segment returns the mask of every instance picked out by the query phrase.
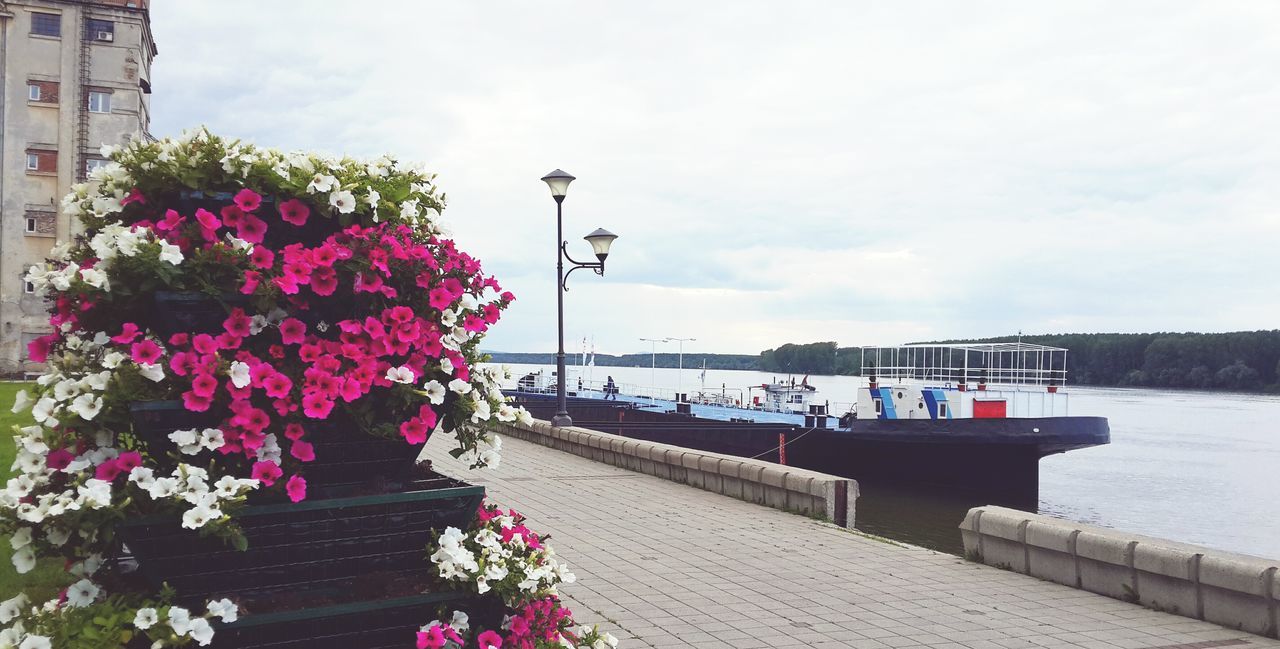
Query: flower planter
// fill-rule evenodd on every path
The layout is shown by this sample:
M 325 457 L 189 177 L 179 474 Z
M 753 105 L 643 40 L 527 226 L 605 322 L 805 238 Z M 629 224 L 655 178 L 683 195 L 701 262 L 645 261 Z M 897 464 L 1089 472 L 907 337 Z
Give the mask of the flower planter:
M 364 649 L 402 649 L 413 645 L 414 634 L 420 627 L 440 614 L 460 610 L 467 612 L 473 626 L 496 628 L 501 622 L 505 609 L 497 598 L 450 592 L 441 592 L 374 600 L 369 600 L 301 610 L 247 615 L 231 624 L 215 624 L 214 649 L 348 649 L 356 647 Z
M 306 440 L 315 446 L 316 459 L 302 466 L 301 472 L 313 494 L 328 495 L 331 487 L 338 487 L 336 493 L 348 492 L 356 485 L 393 487 L 407 483 L 424 445 L 410 445 L 402 439 L 390 439 L 369 435 L 360 430 L 345 416 L 334 414 L 329 419 L 305 424 L 307 431 Z M 177 430 L 216 427 L 224 415 L 216 411 L 193 412 L 186 409 L 179 400 L 134 402 L 130 405 L 134 438 L 148 453 L 160 469 L 167 473 L 177 465 L 173 458 L 181 454 L 168 435 Z M 186 462 L 204 465 L 211 457 L 223 457 L 215 451 L 203 451 L 195 456 L 181 455 Z
M 177 332 L 194 334 L 205 333 L 214 335 L 224 332 L 223 324 L 233 308 L 246 306 L 249 302 L 247 296 L 235 294 L 224 294 L 216 297 L 201 292 L 187 292 L 158 291 L 154 294 L 153 305 L 154 311 L 152 322 L 156 331 L 164 340 Z
M 414 482 L 404 491 L 379 495 L 307 500 L 297 504 L 249 505 L 235 516 L 249 542 L 247 551 L 235 551 L 219 539 L 181 528 L 175 517 L 151 517 L 122 523 L 117 531 L 135 560 L 140 574 L 156 587 L 168 582 L 184 601 L 196 602 L 205 597 L 232 596 L 236 593 L 349 578 L 369 572 L 402 570 L 407 566 L 421 565 L 433 533 L 449 526 L 463 528 L 471 521 L 484 494 L 484 489 L 434 474 L 434 479 Z

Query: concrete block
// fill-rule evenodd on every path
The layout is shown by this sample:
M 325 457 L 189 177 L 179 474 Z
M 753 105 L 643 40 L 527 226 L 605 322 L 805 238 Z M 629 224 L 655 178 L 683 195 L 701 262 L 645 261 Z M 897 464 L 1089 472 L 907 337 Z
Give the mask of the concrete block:
M 700 470 L 700 463 L 702 456 L 702 452 L 692 451 L 684 453 L 681 457 L 681 463 L 685 468 L 695 470 Z
M 761 474 L 760 480 L 764 485 L 776 488 L 780 490 L 785 490 L 786 486 L 786 479 L 789 472 L 784 468 L 775 465 L 765 467 Z
M 793 472 L 788 473 L 785 479 L 786 489 L 796 496 L 810 497 L 810 488 L 815 478 L 811 475 L 807 475 L 807 472 Z
M 777 509 L 785 510 L 787 506 L 786 491 L 780 487 L 768 485 L 763 485 L 764 504 Z
M 1200 561 L 1200 577 L 1204 619 L 1208 621 L 1258 634 L 1273 633 L 1271 616 L 1273 600 L 1270 596 L 1270 587 L 1275 577 L 1275 564 L 1266 560 L 1240 555 L 1218 555 L 1208 554 Z
M 741 459 L 729 457 L 723 457 L 718 467 L 719 474 L 726 477 L 739 478 L 740 476 L 741 467 L 744 463 Z
M 982 506 L 969 509 L 960 525 L 961 536 L 964 549 L 964 556 L 969 559 L 984 563 L 982 537 L 979 531 L 980 520 L 986 510 Z
M 720 493 L 734 498 L 745 499 L 742 480 L 736 477 L 720 474 L 721 486 Z
M 688 452 L 684 450 L 673 448 L 666 449 L 664 462 L 670 466 L 683 468 L 682 457 Z
M 1078 587 L 1078 579 L 1074 549 L 1077 531 L 1071 523 L 1049 520 L 1038 517 L 1028 522 L 1025 530 L 1028 564 L 1028 574 L 1039 578 L 1074 587 Z
M 1080 579 L 1080 588 L 1126 601 L 1136 601 L 1137 594 L 1132 563 L 1132 549 L 1136 544 L 1118 533 L 1098 530 L 1082 530 L 1076 540 L 1076 550 Z
M 703 455 L 699 457 L 698 466 L 700 470 L 706 473 L 720 476 L 720 466 L 723 461 L 721 457 L 713 455 Z
M 1186 548 L 1152 541 L 1140 540 L 1134 548 L 1133 561 L 1136 574 L 1138 602 L 1147 607 L 1182 615 L 1198 616 L 1197 573 L 1202 554 Z
M 1017 510 L 999 507 L 1001 508 L 987 508 L 982 518 L 982 527 L 981 531 L 984 536 L 998 538 L 1019 543 L 1024 541 L 1024 525 L 1033 515 Z

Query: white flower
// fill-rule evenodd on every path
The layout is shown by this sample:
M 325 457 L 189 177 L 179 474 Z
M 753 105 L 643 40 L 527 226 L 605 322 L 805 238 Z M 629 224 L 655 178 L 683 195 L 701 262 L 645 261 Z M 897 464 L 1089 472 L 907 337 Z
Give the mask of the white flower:
M 89 506 L 92 509 L 98 509 L 108 506 L 111 500 L 111 483 L 103 480 L 95 479 L 88 479 L 85 484 L 77 488 L 77 492 L 79 497 L 83 498 L 84 504 Z
M 415 379 L 413 371 L 406 366 L 388 368 L 385 378 L 389 381 L 397 383 L 406 384 L 412 383 Z
M 109 291 L 109 285 L 107 275 L 103 272 L 94 268 L 82 268 L 79 273 L 84 282 L 96 288 L 103 288 Z
M 446 392 L 445 387 L 438 381 L 433 379 L 426 383 L 424 388 L 431 403 L 435 405 L 439 405 L 443 403 Z
M 439 364 L 442 371 L 446 374 L 452 374 L 454 369 L 452 361 L 447 357 L 442 357 Z
M 204 617 L 191 620 L 189 631 L 190 636 L 201 646 L 208 646 L 211 642 L 215 633 L 208 621 Z
M 475 403 L 475 410 L 471 418 L 472 422 L 484 422 L 489 420 L 491 416 L 491 411 L 489 401 L 481 399 Z
M 143 364 L 139 365 L 140 374 L 153 382 L 161 382 L 165 377 L 162 365 L 158 364 Z
M 10 539 L 11 546 L 15 550 L 20 549 L 30 544 L 32 540 L 32 528 L 28 527 L 21 527 L 18 531 L 14 533 Z
M 128 480 L 135 483 L 142 489 L 148 489 L 155 481 L 153 470 L 148 467 L 139 466 L 131 469 Z
M 86 421 L 92 420 L 101 411 L 103 404 L 102 398 L 89 393 L 85 393 L 76 398 L 70 405 L 70 409 L 74 412 L 82 419 Z
M 250 368 L 248 364 L 240 361 L 235 361 L 230 364 L 229 376 L 232 383 L 236 388 L 243 388 L 249 385 L 251 381 Z
M 369 188 L 366 200 L 370 206 L 376 209 L 377 205 L 381 198 L 380 193 L 376 190 L 372 188 Z
M 101 362 L 103 366 L 108 369 L 114 369 L 120 365 L 127 357 L 122 353 L 115 351 L 111 351 L 104 355 Z
M 157 500 L 175 495 L 179 486 L 178 480 L 171 477 L 156 478 L 147 489 L 149 496 L 153 499 Z
M 158 614 L 155 608 L 142 608 L 137 611 L 133 624 L 136 628 L 144 630 L 152 627 L 158 620 Z
M 238 606 L 228 599 L 224 598 L 223 599 L 209 602 L 208 607 L 209 613 L 222 619 L 223 622 L 228 623 L 235 622 L 238 618 Z
M 169 434 L 168 437 L 179 449 L 182 453 L 190 455 L 198 454 L 201 450 L 200 440 L 198 436 L 199 432 L 194 429 L 187 429 L 185 430 L 177 430 Z
M 12 562 L 16 570 L 20 574 L 24 574 L 31 571 L 36 566 L 36 559 L 33 547 L 29 545 L 15 551 L 12 556 Z
M 323 174 L 316 174 L 307 187 L 308 192 L 313 193 L 317 193 L 328 192 L 334 188 L 337 184 L 337 179 L 332 176 Z
M 31 635 L 27 635 L 18 646 L 18 649 L 52 649 L 51 639 L 45 636 Z
M 158 240 L 161 250 L 159 255 L 159 259 L 176 266 L 181 264 L 184 258 L 180 248 L 178 246 L 171 244 L 164 240 Z
M 472 388 L 471 384 L 469 382 L 454 378 L 448 385 L 449 389 L 459 394 L 466 394 L 470 392 Z
M 0 603 L 0 624 L 7 624 L 16 617 L 21 614 L 22 609 L 27 605 L 28 600 L 25 594 L 20 592 L 12 598 Z
M 200 504 L 185 512 L 182 519 L 182 527 L 190 529 L 198 529 L 212 520 L 221 517 L 222 513 L 218 510 L 203 504 Z
M 460 633 L 465 633 L 469 628 L 469 616 L 464 612 L 455 610 L 449 623 L 449 625 Z
M 169 609 L 168 616 L 168 623 L 178 636 L 186 635 L 192 626 L 189 611 L 185 608 L 173 606 Z
M 52 419 L 52 415 L 53 409 L 57 406 L 57 402 L 53 399 L 49 397 L 43 397 L 34 404 L 32 412 L 33 417 L 37 423 L 45 423 Z
M 61 381 L 56 384 L 54 390 L 54 399 L 59 402 L 66 401 L 75 397 L 81 393 L 79 381 L 67 378 Z
M 66 592 L 67 601 L 66 605 L 72 607 L 82 607 L 87 606 L 93 603 L 100 591 L 100 588 L 87 579 L 83 579 L 71 585 Z
M 26 390 L 19 390 L 15 396 L 15 402 L 12 408 L 12 412 L 16 414 L 22 412 L 31 408 L 34 402 L 27 393 Z
M 201 431 L 200 435 L 199 444 L 202 448 L 209 450 L 216 450 L 225 445 L 225 438 L 222 430 L 214 428 L 208 428 Z
M 345 190 L 340 190 L 332 192 L 329 199 L 330 205 L 340 213 L 350 213 L 355 210 L 356 200 L 352 192 Z

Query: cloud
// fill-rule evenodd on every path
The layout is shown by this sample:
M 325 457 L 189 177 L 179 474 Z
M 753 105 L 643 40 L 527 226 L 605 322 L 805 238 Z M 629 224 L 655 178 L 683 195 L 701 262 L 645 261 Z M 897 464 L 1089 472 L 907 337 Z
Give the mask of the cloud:
M 160 53 L 154 68 L 153 131 L 164 135 L 198 123 L 268 145 L 423 160 L 436 170 L 451 202 L 445 218 L 454 236 L 521 298 L 486 346 L 517 352 L 555 346 L 554 206 L 538 177 L 558 165 L 578 176 L 564 205 L 565 236 L 577 256 L 589 256 L 581 236 L 601 225 L 619 234 L 606 278 L 575 273 L 565 302 L 568 337 L 594 336 L 601 352 L 640 351 L 639 336 L 694 336 L 700 351 L 753 352 L 788 341 L 837 340 L 846 345 L 1049 331 L 1229 330 L 1275 327 L 1280 311 L 1268 278 L 1280 276 L 1280 258 L 1273 251 L 1280 228 L 1280 132 L 1273 126 L 1280 90 L 1271 62 L 1280 58 L 1280 45 L 1269 32 L 1280 14 L 1276 3 L 1073 3 L 1069 4 L 835 3 L 783 7 L 774 3 L 509 3 L 445 6 L 411 3 L 225 2 L 158 3 L 152 12 Z

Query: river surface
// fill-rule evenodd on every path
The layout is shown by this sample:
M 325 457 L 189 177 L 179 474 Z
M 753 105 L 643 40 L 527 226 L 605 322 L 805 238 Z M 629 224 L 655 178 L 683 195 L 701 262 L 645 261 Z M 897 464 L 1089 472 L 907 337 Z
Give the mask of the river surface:
M 1274 558 L 1280 557 L 1280 396 L 1210 392 L 1068 387 L 1070 414 L 1108 417 L 1112 444 L 1045 457 L 1040 463 L 1039 509 L 1042 514 L 1220 549 Z M 858 528 L 887 537 L 955 553 L 960 552 L 958 525 L 967 507 L 985 503 L 968 501 L 963 495 L 863 484 L 857 507 Z M 704 385 L 700 370 L 611 367 L 570 367 L 566 373 L 572 387 L 579 377 L 598 382 L 611 375 L 624 393 L 675 392 L 696 392 Z M 734 393 L 734 389 L 789 378 L 785 375 L 747 371 L 706 370 L 705 389 Z M 818 389 L 817 400 L 830 400 L 832 408 L 853 402 L 861 377 L 808 376 L 809 383 Z M 541 369 L 550 377 L 552 366 L 508 365 L 516 376 Z

